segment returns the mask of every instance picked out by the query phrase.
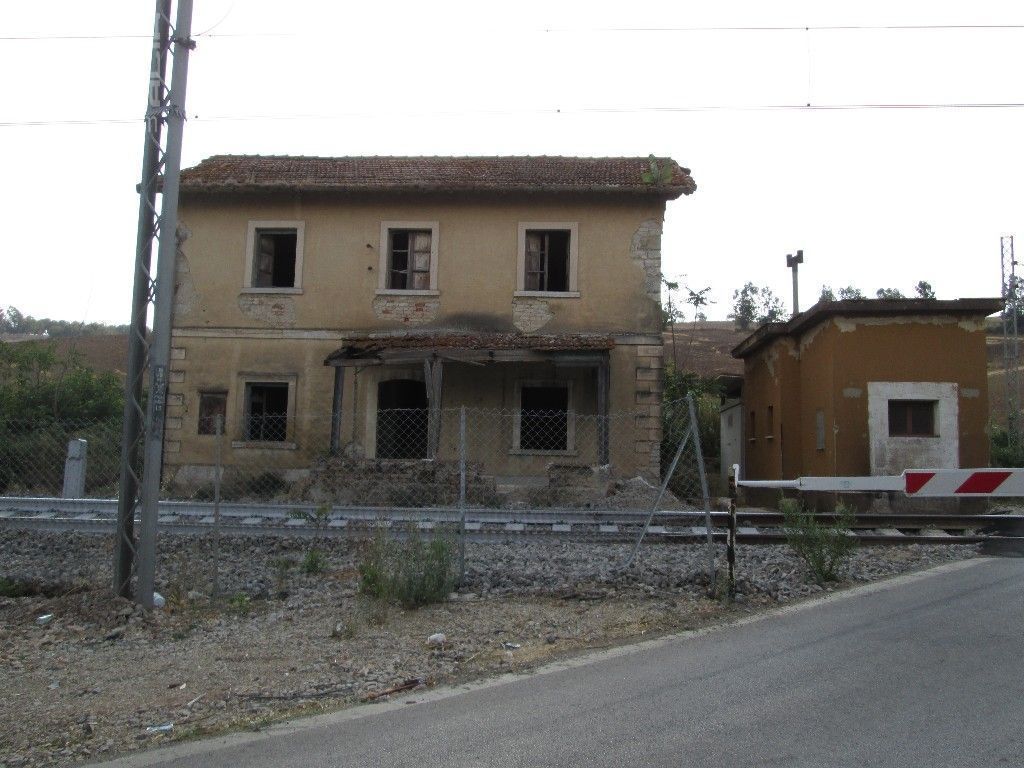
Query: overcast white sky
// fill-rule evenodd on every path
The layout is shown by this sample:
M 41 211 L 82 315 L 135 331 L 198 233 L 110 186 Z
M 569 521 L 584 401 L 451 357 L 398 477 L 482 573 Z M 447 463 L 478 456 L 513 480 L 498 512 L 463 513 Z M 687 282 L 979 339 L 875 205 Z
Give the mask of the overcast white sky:
M 1024 2 L 926 0 L 670 2 L 423 2 L 324 3 L 313 0 L 195 0 L 194 32 L 204 32 L 191 59 L 183 165 L 220 153 L 333 155 L 458 154 L 670 155 L 693 172 L 698 192 L 669 205 L 663 251 L 664 271 L 696 288 L 712 286 L 711 318 L 726 317 L 732 292 L 746 280 L 768 285 L 790 303 L 786 254 L 803 248 L 802 306 L 812 304 L 822 284 L 911 289 L 917 280 L 930 280 L 940 298 L 999 295 L 999 235 L 1017 233 L 1024 250 L 1024 108 L 762 110 L 765 106 L 1024 103 L 1024 29 L 819 29 L 827 26 L 1024 25 Z M 128 322 L 144 112 L 153 1 L 115 0 L 88 4 L 66 0 L 5 7 L 0 46 L 0 165 L 0 205 L 5 222 L 0 301 L 33 315 L 84 321 Z M 795 30 L 710 29 L 706 27 L 800 27 Z M 51 39 L 88 34 L 101 39 Z

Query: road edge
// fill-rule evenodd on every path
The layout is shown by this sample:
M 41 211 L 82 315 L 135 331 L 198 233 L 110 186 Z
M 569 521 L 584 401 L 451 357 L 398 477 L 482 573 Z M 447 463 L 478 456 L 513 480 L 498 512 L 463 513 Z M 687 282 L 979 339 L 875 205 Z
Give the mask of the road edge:
M 238 732 L 169 744 L 149 750 L 131 753 L 106 762 L 84 764 L 92 768 L 140 768 L 162 764 L 184 757 L 206 753 L 325 726 L 371 717 L 390 711 L 406 708 L 408 699 L 414 697 L 417 706 L 473 692 L 506 685 L 536 676 L 546 675 L 587 666 L 607 660 L 663 647 L 667 645 L 810 610 L 823 605 L 856 598 L 970 568 L 1000 558 L 977 556 L 856 586 L 701 628 L 677 632 L 610 648 L 588 652 L 566 659 L 550 662 L 523 672 L 512 672 L 467 683 L 414 692 L 388 701 L 348 707 L 344 709 L 280 722 L 255 732 Z

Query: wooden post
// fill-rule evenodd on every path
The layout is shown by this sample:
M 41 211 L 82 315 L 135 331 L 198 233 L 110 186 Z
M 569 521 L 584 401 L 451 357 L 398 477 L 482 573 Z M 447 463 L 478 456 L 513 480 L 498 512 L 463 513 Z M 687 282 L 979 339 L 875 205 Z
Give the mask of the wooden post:
M 428 458 L 436 459 L 439 452 L 441 408 L 442 374 L 443 366 L 441 359 L 433 358 L 424 360 L 425 381 L 428 400 Z
M 609 464 L 610 460 L 609 449 L 609 429 L 610 367 L 607 352 L 599 363 L 597 370 L 598 444 L 598 463 L 603 466 Z
M 333 456 L 338 453 L 340 449 L 340 440 L 345 367 L 340 366 L 335 366 L 334 371 L 334 384 L 332 404 L 332 412 L 330 442 L 330 452 Z

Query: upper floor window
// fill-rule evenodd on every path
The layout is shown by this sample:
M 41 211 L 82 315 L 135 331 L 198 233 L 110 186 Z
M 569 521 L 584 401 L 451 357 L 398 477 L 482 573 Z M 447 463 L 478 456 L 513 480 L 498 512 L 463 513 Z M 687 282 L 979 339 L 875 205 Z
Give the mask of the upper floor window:
M 437 289 L 437 244 L 438 222 L 383 222 L 381 230 L 381 251 L 379 292 L 406 292 L 435 293 Z
M 407 290 L 411 289 L 426 290 L 430 289 L 431 234 L 430 230 L 412 230 L 397 229 L 389 231 L 388 259 L 388 289 Z
M 301 278 L 304 226 L 303 222 L 287 221 L 250 221 L 248 230 L 245 286 L 246 290 L 272 292 L 296 292 L 301 290 Z
M 521 295 L 545 295 L 578 296 L 577 275 L 577 251 L 578 227 L 576 223 L 556 222 L 519 223 L 519 245 L 517 293 Z

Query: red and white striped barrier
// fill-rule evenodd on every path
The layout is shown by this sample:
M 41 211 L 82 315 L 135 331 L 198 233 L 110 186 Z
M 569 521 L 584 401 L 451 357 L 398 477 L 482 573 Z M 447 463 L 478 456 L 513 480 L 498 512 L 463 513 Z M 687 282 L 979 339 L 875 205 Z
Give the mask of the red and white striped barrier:
M 858 491 L 898 491 L 914 497 L 1024 497 L 1024 469 L 1018 468 L 949 469 L 907 470 L 897 476 L 841 477 L 803 477 L 792 480 L 745 480 L 739 478 L 739 466 L 734 464 L 734 474 L 738 486 L 834 492 L 839 491 L 853 492 Z

